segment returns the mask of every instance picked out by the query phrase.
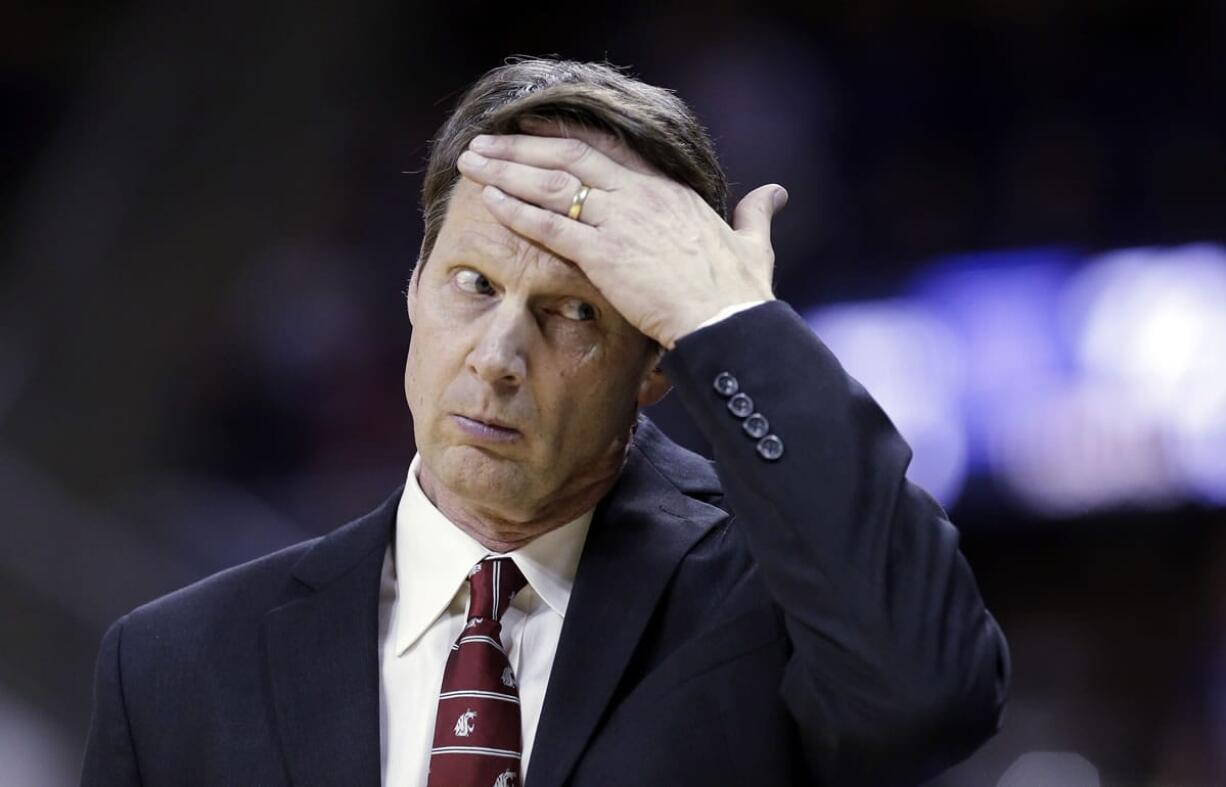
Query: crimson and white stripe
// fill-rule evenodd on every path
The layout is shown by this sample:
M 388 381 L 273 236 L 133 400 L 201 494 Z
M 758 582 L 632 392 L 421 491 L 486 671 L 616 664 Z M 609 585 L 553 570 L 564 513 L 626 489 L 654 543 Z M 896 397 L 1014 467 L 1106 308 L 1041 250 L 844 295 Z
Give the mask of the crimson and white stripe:
M 440 693 L 439 699 L 466 698 L 481 698 L 498 700 L 518 704 L 520 702 L 518 697 L 497 692 L 483 691 L 453 691 Z
M 522 749 L 520 704 L 514 675 L 501 640 L 501 617 L 515 595 L 527 582 L 510 557 L 486 558 L 469 572 L 468 581 L 471 589 L 467 622 L 448 655 L 439 697 L 428 783 L 429 787 L 504 784 L 509 776 L 518 775 Z
M 445 746 L 447 747 L 436 747 L 431 750 L 431 754 L 474 754 L 486 756 L 503 757 L 513 758 L 518 760 L 521 756 L 521 752 L 513 750 L 499 749 L 486 747 Z
M 491 637 L 487 636 L 474 635 L 470 636 L 462 637 L 452 646 L 452 650 L 458 650 L 459 647 L 470 642 L 482 642 L 491 646 L 497 649 L 501 652 L 505 652 L 501 642 Z

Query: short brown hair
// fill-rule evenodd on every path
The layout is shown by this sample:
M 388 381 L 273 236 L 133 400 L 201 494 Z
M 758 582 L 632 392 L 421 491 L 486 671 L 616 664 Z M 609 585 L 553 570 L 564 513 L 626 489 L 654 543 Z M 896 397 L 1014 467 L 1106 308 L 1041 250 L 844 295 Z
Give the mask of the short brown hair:
M 691 188 L 727 221 L 727 181 L 717 159 L 712 142 L 692 110 L 671 91 L 642 82 L 607 64 L 536 58 L 516 58 L 486 73 L 465 93 L 432 142 L 420 199 L 425 227 L 419 263 L 424 263 L 435 245 L 454 186 L 460 177 L 455 162 L 474 136 L 481 134 L 505 134 L 521 132 L 520 122 L 529 119 L 560 120 L 612 134 L 661 173 Z

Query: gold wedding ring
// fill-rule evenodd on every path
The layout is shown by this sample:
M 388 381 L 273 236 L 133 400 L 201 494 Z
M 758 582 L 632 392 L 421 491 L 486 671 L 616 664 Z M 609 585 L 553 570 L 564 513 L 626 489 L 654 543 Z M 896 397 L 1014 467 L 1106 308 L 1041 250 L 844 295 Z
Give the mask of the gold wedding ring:
M 590 187 L 582 184 L 573 197 L 567 216 L 573 220 L 579 220 L 586 199 L 590 191 Z

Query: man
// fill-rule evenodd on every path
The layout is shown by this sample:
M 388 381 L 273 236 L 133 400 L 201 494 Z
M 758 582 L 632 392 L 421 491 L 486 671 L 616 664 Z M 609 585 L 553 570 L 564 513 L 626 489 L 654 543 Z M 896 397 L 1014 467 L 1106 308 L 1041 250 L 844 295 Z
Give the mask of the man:
M 690 111 L 671 94 L 595 64 L 524 59 L 491 71 L 467 93 L 434 142 L 423 192 L 426 237 L 406 295 L 412 330 L 405 385 L 418 445 L 405 485 L 375 511 L 325 536 L 228 571 L 135 610 L 112 626 L 101 645 L 84 785 L 280 784 L 527 785 L 914 784 L 968 755 L 998 727 L 1008 679 L 1008 653 L 939 505 L 903 478 L 910 451 L 881 412 L 791 309 L 771 294 L 770 219 L 787 199 L 779 185 L 755 189 L 724 222 L 725 182 L 707 138 Z M 675 445 L 637 411 L 663 397 L 671 385 L 713 445 L 714 464 Z

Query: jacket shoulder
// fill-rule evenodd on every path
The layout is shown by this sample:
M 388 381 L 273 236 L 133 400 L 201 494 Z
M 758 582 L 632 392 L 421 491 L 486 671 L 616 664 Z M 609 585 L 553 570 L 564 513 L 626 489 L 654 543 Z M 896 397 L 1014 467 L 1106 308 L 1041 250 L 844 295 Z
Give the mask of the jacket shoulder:
M 176 646 L 205 649 L 250 630 L 271 610 L 305 595 L 313 588 L 343 574 L 374 549 L 386 549 L 401 489 L 397 491 L 376 509 L 324 535 L 294 544 L 272 553 L 221 571 L 138 607 L 123 618 L 125 641 L 174 642 Z
M 261 617 L 267 611 L 290 599 L 294 585 L 293 568 L 311 549 L 323 540 L 323 536 L 294 544 L 272 553 L 226 569 L 139 606 L 125 617 L 126 638 L 141 634 L 150 635 L 157 639 L 178 635 L 190 638 L 209 636 L 215 622 L 223 622 L 230 629 L 239 625 L 241 621 Z

